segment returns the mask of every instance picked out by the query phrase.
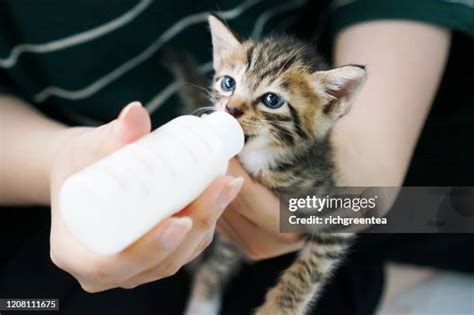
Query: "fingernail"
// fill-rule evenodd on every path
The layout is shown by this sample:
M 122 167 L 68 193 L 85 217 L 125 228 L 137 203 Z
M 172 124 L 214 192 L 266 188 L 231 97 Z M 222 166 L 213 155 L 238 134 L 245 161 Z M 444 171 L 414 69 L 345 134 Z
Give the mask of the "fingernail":
M 139 101 L 135 101 L 125 106 L 127 107 L 123 108 L 119 115 L 118 120 L 120 120 L 122 121 L 126 119 L 134 118 L 134 113 L 136 113 L 135 108 L 142 107 L 142 105 Z
M 188 217 L 182 217 L 176 219 L 164 230 L 159 238 L 162 245 L 168 250 L 172 250 L 178 247 L 184 239 L 192 226 L 192 220 Z
M 228 183 L 221 193 L 217 201 L 217 207 L 221 210 L 225 209 L 229 204 L 236 196 L 240 190 L 242 186 L 244 181 L 244 177 L 237 177 Z
M 126 135 L 127 133 L 127 128 L 126 126 L 130 126 L 130 124 L 135 125 L 141 124 L 143 119 L 142 114 L 138 111 L 136 109 L 143 106 L 140 102 L 136 101 L 129 104 L 124 108 L 123 108 L 118 117 L 117 121 L 115 121 L 114 130 L 119 136 Z M 125 126 L 124 121 L 127 122 Z

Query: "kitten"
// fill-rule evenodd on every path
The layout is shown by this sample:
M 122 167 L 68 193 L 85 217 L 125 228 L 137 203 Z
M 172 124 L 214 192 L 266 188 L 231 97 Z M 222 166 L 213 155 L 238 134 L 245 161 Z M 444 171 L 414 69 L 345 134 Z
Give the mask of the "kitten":
M 210 15 L 209 21 L 212 37 L 215 76 L 212 85 L 212 99 L 216 109 L 228 112 L 240 122 L 246 137 L 246 143 L 238 158 L 250 175 L 278 195 L 281 189 L 288 188 L 303 190 L 317 188 L 319 192 L 330 193 L 335 186 L 335 174 L 329 140 L 329 136 L 334 123 L 342 116 L 347 113 L 357 94 L 366 81 L 366 72 L 364 67 L 353 65 L 330 69 L 323 63 L 312 47 L 290 37 L 270 37 L 257 42 L 251 40 L 239 41 L 220 19 Z M 306 231 L 308 237 L 304 248 L 293 263 L 283 274 L 275 287 L 267 293 L 264 304 L 254 312 L 258 315 L 283 315 L 304 314 L 316 300 L 322 289 L 339 263 L 343 260 L 353 238 L 350 233 L 318 234 Z M 217 237 L 207 256 L 196 271 L 190 301 L 186 311 L 186 315 L 212 315 L 218 313 L 224 286 L 237 271 L 244 256 L 236 246 L 221 237 Z

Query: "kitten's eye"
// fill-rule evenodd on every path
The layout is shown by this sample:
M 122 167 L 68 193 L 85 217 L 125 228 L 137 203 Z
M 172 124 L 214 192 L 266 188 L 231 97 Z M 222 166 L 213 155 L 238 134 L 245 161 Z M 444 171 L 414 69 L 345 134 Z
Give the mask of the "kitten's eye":
M 222 90 L 227 92 L 232 91 L 235 89 L 236 82 L 235 81 L 232 77 L 228 76 L 224 76 L 221 82 L 221 86 Z
M 267 93 L 262 96 L 262 103 L 269 108 L 274 109 L 281 107 L 284 103 L 284 99 L 278 95 L 274 93 Z

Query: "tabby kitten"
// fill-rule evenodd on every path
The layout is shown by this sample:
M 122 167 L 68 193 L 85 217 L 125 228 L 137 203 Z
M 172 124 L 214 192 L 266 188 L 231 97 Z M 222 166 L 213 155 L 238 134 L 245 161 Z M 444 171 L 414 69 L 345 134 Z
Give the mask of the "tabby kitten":
M 305 190 L 318 187 L 319 192 L 331 192 L 334 186 L 334 174 L 329 137 L 332 127 L 339 117 L 347 113 L 356 95 L 367 79 L 364 67 L 351 65 L 329 70 L 311 47 L 290 37 L 270 37 L 257 42 L 251 40 L 239 41 L 223 22 L 214 16 L 209 16 L 209 23 L 212 34 L 214 77 L 212 97 L 215 109 L 229 112 L 240 122 L 246 137 L 244 149 L 237 157 L 252 177 L 277 194 L 284 188 Z M 345 255 L 352 238 L 352 234 L 319 234 L 306 231 L 308 237 L 304 248 L 294 262 L 283 274 L 275 287 L 267 293 L 264 304 L 254 312 L 258 315 L 283 315 L 304 314 L 310 304 L 315 302 L 322 288 Z M 220 301 L 225 284 L 237 270 L 244 255 L 236 247 L 219 236 L 204 262 L 200 264 L 195 275 L 191 298 L 186 311 L 186 315 L 210 315 L 218 313 Z

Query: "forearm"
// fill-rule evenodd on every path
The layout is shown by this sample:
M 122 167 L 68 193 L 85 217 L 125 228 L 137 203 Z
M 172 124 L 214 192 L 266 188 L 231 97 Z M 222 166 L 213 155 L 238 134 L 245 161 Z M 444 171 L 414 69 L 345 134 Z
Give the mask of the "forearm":
M 426 24 L 398 21 L 382 21 L 359 24 L 342 31 L 336 39 L 334 58 L 336 66 L 347 64 L 359 64 L 366 65 L 368 70 L 368 81 L 349 114 L 336 124 L 333 136 L 335 148 L 335 161 L 341 176 L 340 184 L 347 186 L 397 186 L 402 183 L 419 135 L 435 95 L 443 73 L 449 49 L 450 35 L 448 30 Z
M 56 151 L 61 142 L 66 127 L 57 122 L 47 118 L 17 98 L 4 96 L 0 96 L 0 149 L 0 204 L 49 204 L 49 171 Z

